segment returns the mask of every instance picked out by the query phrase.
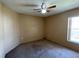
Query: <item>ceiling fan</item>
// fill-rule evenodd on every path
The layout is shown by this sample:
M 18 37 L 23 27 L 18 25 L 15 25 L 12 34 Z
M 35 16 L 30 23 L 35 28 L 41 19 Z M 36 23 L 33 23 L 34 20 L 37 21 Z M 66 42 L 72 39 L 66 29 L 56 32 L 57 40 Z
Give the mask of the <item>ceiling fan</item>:
M 56 8 L 56 5 L 52 5 L 47 7 L 45 2 L 44 1 L 44 0 L 43 1 L 40 7 L 41 8 L 34 9 L 32 10 L 39 12 L 43 13 L 43 14 L 47 12 L 50 12 L 50 9 L 55 8 Z M 37 7 L 39 5 L 33 4 L 20 4 L 20 6 L 33 7 Z

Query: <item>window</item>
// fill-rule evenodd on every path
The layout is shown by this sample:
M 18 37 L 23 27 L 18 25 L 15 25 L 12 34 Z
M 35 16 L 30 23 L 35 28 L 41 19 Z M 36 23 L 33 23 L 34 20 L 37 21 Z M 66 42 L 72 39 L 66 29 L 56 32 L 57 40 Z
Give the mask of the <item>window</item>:
M 68 19 L 68 32 L 67 36 L 68 36 L 67 40 L 71 42 L 79 44 L 79 17 L 71 17 L 69 18 Z

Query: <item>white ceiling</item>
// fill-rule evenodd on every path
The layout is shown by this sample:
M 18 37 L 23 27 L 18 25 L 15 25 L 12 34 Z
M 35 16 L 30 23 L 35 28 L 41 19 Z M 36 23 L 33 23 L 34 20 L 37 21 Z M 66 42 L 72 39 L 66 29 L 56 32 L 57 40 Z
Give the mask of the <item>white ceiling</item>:
M 40 13 L 33 10 L 35 8 L 40 8 L 41 2 L 42 4 L 43 0 L 1 0 L 2 2 L 3 3 L 10 8 L 19 13 L 32 15 L 37 16 L 43 16 L 41 17 L 52 15 L 65 11 L 79 7 L 79 0 L 45 0 L 45 1 L 47 5 L 48 6 L 52 4 L 56 4 L 56 8 L 52 9 L 51 12 L 47 13 L 44 15 Z M 16 5 L 20 3 L 31 4 L 35 4 L 40 5 L 37 7 L 29 7 L 17 6 L 19 5 Z

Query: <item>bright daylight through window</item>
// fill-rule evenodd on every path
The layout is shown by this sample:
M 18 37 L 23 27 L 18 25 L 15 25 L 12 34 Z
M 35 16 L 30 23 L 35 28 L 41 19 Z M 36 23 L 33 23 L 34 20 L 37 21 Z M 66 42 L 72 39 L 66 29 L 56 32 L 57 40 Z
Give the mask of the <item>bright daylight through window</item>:
M 79 16 L 77 17 L 72 17 L 68 18 L 68 35 L 67 33 L 68 39 L 67 40 L 71 42 L 79 44 Z

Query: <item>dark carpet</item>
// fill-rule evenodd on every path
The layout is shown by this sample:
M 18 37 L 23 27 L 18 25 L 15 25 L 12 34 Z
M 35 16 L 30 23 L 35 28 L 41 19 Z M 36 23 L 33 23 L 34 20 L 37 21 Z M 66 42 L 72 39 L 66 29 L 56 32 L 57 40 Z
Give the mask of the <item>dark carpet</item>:
M 70 49 L 63 47 L 54 43 L 49 42 L 51 41 L 45 40 L 41 40 L 32 42 L 28 43 L 25 43 L 18 46 L 7 54 L 6 55 L 5 57 L 8 58 L 79 58 L 79 52 L 74 51 Z

